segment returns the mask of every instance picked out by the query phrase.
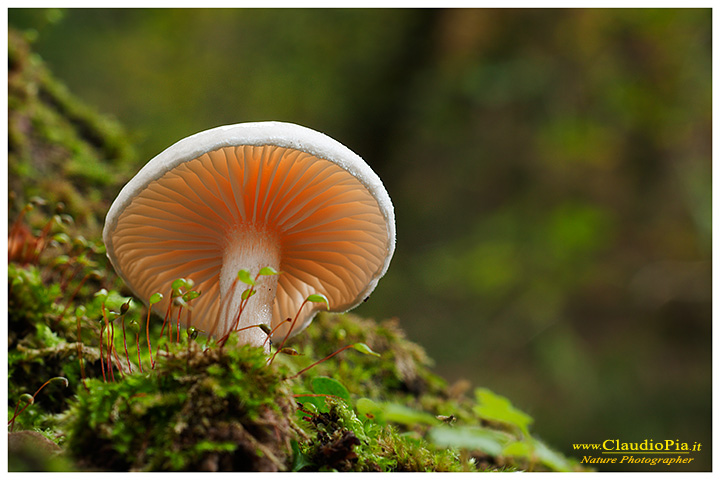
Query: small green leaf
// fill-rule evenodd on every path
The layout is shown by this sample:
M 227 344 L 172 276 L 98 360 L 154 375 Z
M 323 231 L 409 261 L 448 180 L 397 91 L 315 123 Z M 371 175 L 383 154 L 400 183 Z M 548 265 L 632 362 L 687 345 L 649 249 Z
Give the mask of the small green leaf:
M 293 456 L 292 465 L 292 471 L 297 472 L 301 470 L 306 467 L 313 465 L 308 456 L 301 452 L 297 440 L 293 439 L 291 441 L 291 448 Z
M 157 292 L 150 297 L 149 301 L 150 305 L 151 305 L 155 304 L 159 302 L 163 299 L 163 295 L 161 293 Z
M 269 266 L 263 268 L 259 271 L 259 275 L 263 276 L 278 275 L 280 272 L 277 271 L 273 268 Z
M 247 270 L 240 269 L 238 272 L 237 278 L 242 282 L 249 285 L 255 285 L 255 281 Z
M 306 411 L 312 414 L 316 414 L 319 413 L 319 412 L 316 405 L 312 403 L 308 402 L 307 401 L 304 405 L 303 403 L 303 409 L 308 410 Z
M 332 378 L 324 376 L 313 377 L 311 381 L 311 385 L 314 392 L 318 394 L 332 395 L 343 399 L 350 402 L 350 394 L 346 387 L 338 381 Z
M 453 427 L 444 425 L 432 428 L 428 433 L 428 440 L 439 448 L 457 448 L 471 450 L 478 450 L 486 453 L 492 456 L 496 456 L 504 453 L 504 449 L 510 440 L 510 437 L 500 432 L 481 427 L 467 426 L 463 426 Z
M 257 293 L 255 289 L 249 288 L 251 289 L 247 289 L 242 292 L 241 297 L 242 300 L 246 300 L 252 296 L 256 293 Z
M 554 451 L 542 442 L 534 438 L 528 440 L 532 447 L 532 452 L 540 461 L 554 470 L 559 471 L 572 471 L 572 466 L 568 460 L 559 453 Z
M 307 297 L 306 301 L 310 302 L 319 303 L 325 303 L 327 310 L 330 310 L 329 301 L 325 295 L 315 293 L 317 294 L 312 294 Z
M 325 413 L 330 410 L 326 404 L 326 397 L 309 396 L 311 395 L 305 396 L 303 394 L 295 395 L 295 399 L 299 402 L 303 404 L 303 408 L 308 409 L 308 405 L 313 405 L 317 411 Z
M 107 290 L 103 288 L 94 294 L 95 297 L 99 297 L 105 299 L 108 297 L 108 292 Z
M 364 343 L 356 343 L 352 345 L 352 348 L 362 353 L 379 357 L 381 355 L 375 352 L 368 346 Z
M 385 420 L 410 426 L 421 424 L 435 425 L 440 422 L 432 415 L 426 412 L 410 408 L 404 405 L 392 403 L 386 403 L 382 405 Z
M 360 416 L 372 419 L 382 423 L 384 423 L 384 419 L 382 414 L 382 410 L 381 406 L 372 400 L 368 398 L 363 397 L 358 399 L 355 403 L 356 410 Z
M 506 456 L 530 458 L 532 453 L 532 449 L 531 445 L 527 442 L 521 441 L 515 441 L 506 446 L 501 453 Z
M 488 389 L 482 388 L 477 388 L 475 393 L 478 404 L 472 409 L 477 415 L 486 420 L 495 421 L 517 427 L 524 435 L 529 436 L 528 426 L 534 421 L 529 415 L 514 407 L 508 399 L 494 393 Z

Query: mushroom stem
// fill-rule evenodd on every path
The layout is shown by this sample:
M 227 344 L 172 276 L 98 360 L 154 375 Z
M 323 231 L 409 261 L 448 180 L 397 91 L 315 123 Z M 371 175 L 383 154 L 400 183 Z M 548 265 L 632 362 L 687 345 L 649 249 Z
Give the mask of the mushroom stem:
M 272 327 L 272 308 L 277 290 L 277 275 L 257 276 L 258 272 L 265 267 L 280 268 L 280 245 L 277 234 L 254 225 L 243 225 L 228 234 L 223 257 L 223 265 L 220 272 L 220 297 L 224 303 L 221 307 L 221 313 L 215 334 L 218 338 L 224 336 L 231 328 L 235 327 L 240 343 L 262 347 L 267 336 L 261 328 L 239 329 L 256 324 L 264 324 Z M 238 273 L 241 269 L 248 271 L 252 278 L 257 278 L 255 285 L 251 286 L 238 280 Z M 239 321 L 235 324 L 241 307 L 243 291 L 254 287 L 256 293 L 245 302 Z

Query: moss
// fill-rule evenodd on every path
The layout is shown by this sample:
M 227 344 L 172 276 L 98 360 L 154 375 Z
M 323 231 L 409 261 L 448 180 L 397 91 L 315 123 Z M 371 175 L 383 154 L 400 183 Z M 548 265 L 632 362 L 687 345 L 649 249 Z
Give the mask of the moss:
M 304 454 L 307 458 L 304 470 L 412 472 L 433 471 L 460 471 L 461 467 L 456 456 L 449 450 L 437 450 L 421 438 L 400 433 L 396 426 L 379 424 L 368 419 L 361 421 L 347 404 L 333 403 L 330 411 L 313 416 L 309 422 L 315 434 L 307 445 Z
M 167 354 L 161 355 L 152 374 L 127 376 L 123 382 L 107 383 L 95 380 L 88 382 L 88 389 L 80 391 L 67 415 L 67 450 L 82 467 L 109 470 L 193 470 L 272 471 L 285 470 L 290 452 L 290 441 L 297 429 L 292 421 L 294 406 L 287 385 L 283 383 L 285 369 L 269 366 L 262 349 L 229 344 L 222 348 L 204 349 L 192 342 L 184 346 L 174 345 Z
M 25 36 L 11 28 L 8 33 L 8 144 L 9 188 L 17 210 L 32 196 L 39 195 L 54 203 L 63 201 L 70 213 L 94 232 L 98 232 L 103 217 L 122 174 L 134 157 L 134 151 L 121 126 L 110 118 L 99 114 L 72 95 L 62 83 L 55 79 L 38 56 L 33 53 Z

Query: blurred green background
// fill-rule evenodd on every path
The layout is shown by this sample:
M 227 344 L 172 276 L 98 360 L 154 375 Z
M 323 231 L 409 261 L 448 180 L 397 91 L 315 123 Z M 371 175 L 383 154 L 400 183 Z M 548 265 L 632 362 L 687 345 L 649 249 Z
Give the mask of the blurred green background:
M 8 23 L 35 38 L 33 47 L 76 96 L 117 119 L 130 131 L 138 157 L 127 178 L 161 150 L 185 136 L 222 124 L 264 120 L 292 121 L 326 133 L 361 155 L 384 181 L 397 210 L 397 250 L 390 269 L 369 301 L 355 311 L 379 319 L 397 316 L 411 339 L 422 344 L 436 361 L 436 371 L 450 380 L 464 379 L 507 396 L 535 418 L 534 432 L 570 455 L 572 443 L 587 442 L 679 439 L 708 447 L 692 467 L 710 469 L 711 412 L 711 9 L 605 10 L 449 10 L 417 9 L 78 10 L 10 9 Z

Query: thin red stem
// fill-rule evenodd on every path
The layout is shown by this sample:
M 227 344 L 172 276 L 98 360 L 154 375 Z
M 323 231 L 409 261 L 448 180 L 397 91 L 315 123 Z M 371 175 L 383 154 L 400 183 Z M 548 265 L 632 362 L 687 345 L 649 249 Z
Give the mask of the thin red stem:
M 241 331 L 247 329 L 247 328 L 236 329 L 239 324 L 240 318 L 242 313 L 247 305 L 247 304 L 252 296 L 252 292 L 254 289 L 254 285 L 250 285 L 250 294 L 244 299 L 242 299 L 238 309 L 238 312 L 236 316 L 232 326 L 224 336 L 220 339 L 219 343 L 222 348 L 233 331 Z M 239 278 L 235 278 L 232 285 L 230 290 L 225 294 L 233 292 Z M 258 272 L 253 280 L 256 284 L 260 276 L 260 272 Z
M 176 342 L 179 343 L 180 341 L 180 330 L 179 328 L 180 320 L 182 312 L 182 306 L 180 306 L 178 311 L 178 315 L 176 329 Z
M 299 314 L 308 300 L 306 298 L 303 302 L 297 312 L 293 320 L 290 328 L 283 339 L 280 345 L 275 352 L 272 357 L 269 363 L 272 364 L 279 351 L 283 348 L 293 329 L 298 318 L 299 318 Z
M 77 332 L 78 356 L 80 367 L 81 375 L 81 379 L 84 384 L 85 378 L 84 364 L 83 357 L 83 346 L 81 334 L 81 320 L 79 315 L 77 318 Z
M 83 278 L 75 290 L 66 304 L 60 316 L 56 320 L 53 325 L 55 328 L 63 318 L 67 310 L 72 303 L 79 291 L 86 281 L 90 276 L 90 272 L 83 277 Z
M 14 427 L 14 423 L 16 418 L 26 409 L 27 409 L 29 405 L 33 404 L 35 398 L 43 388 L 51 382 L 55 377 L 42 384 L 40 388 L 32 395 L 32 401 L 26 403 L 26 405 L 18 413 L 17 409 L 19 405 L 20 401 L 19 399 L 13 418 L 8 422 L 11 432 Z
M 288 318 L 282 322 L 272 329 L 269 335 L 267 335 L 267 337 L 265 341 L 264 340 L 263 345 L 264 347 L 265 343 L 269 341 L 274 333 L 285 323 L 293 321 L 289 318 Z
M 287 379 L 292 379 L 297 377 L 306 371 L 315 366 L 329 359 L 345 350 L 353 347 L 353 345 L 348 345 L 338 350 L 324 358 L 299 371 L 299 372 L 292 376 Z
M 111 331 L 112 335 L 111 342 L 112 347 L 111 351 L 114 357 L 116 363 L 117 369 L 118 369 L 120 373 L 122 378 L 124 378 L 124 373 L 122 369 L 122 364 L 117 353 L 114 342 L 114 323 L 111 323 Z
M 21 399 L 19 399 L 17 403 L 15 408 L 14 415 L 10 421 L 9 420 L 10 431 L 12 432 L 14 429 L 14 424 L 15 418 L 19 415 L 18 410 L 20 403 Z M 30 401 L 26 406 L 23 410 L 29 405 Z M 19 412 L 22 413 L 22 412 L 23 411 Z
M 103 324 L 100 329 L 100 354 L 101 368 L 104 382 L 107 382 L 107 380 L 105 372 L 104 361 L 103 340 L 103 335 L 105 326 Z
M 126 339 L 125 322 L 125 318 L 123 314 L 122 316 L 122 322 L 123 338 L 124 348 L 126 356 L 127 364 L 128 364 L 129 372 L 132 373 L 132 369 L 131 364 L 129 359 L 129 355 L 127 345 Z
M 140 373 L 143 373 L 142 365 L 141 360 L 139 342 L 139 332 L 140 331 L 136 332 L 136 345 L 138 356 L 138 361 Z
M 149 332 L 149 324 L 151 312 L 151 306 L 148 306 L 148 312 L 146 326 L 146 336 L 149 353 L 151 361 L 151 369 L 154 369 L 155 363 L 153 359 L 150 339 Z M 138 353 L 139 355 L 139 351 L 138 349 Z
M 36 249 L 34 258 L 32 260 L 33 263 L 37 263 L 38 259 L 45 247 L 46 243 L 47 236 L 51 228 L 54 221 L 54 217 L 51 217 L 44 227 L 36 241 Z
M 76 263 L 73 267 L 69 276 L 66 277 L 65 272 L 68 270 L 66 269 L 61 279 L 60 286 L 61 293 L 59 295 L 56 299 L 56 302 L 60 300 L 64 294 L 67 287 L 83 269 L 83 265 Z
M 168 321 L 168 318 L 170 318 L 170 326 L 168 327 L 169 331 L 171 330 L 171 326 L 172 322 L 171 313 L 173 302 L 173 290 L 171 289 L 168 306 L 163 323 L 163 325 L 161 329 L 160 336 L 161 337 L 163 336 L 165 327 Z M 170 333 L 170 337 L 171 339 L 171 335 Z
M 112 351 L 110 336 L 110 323 L 107 316 L 104 301 L 102 304 L 102 311 L 103 317 L 105 321 L 106 334 L 107 346 L 107 358 L 106 362 L 111 380 L 111 381 L 115 382 L 113 369 L 111 359 L 111 349 Z

